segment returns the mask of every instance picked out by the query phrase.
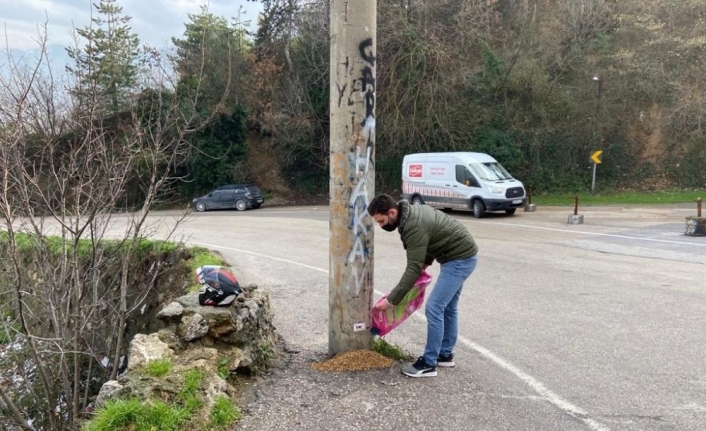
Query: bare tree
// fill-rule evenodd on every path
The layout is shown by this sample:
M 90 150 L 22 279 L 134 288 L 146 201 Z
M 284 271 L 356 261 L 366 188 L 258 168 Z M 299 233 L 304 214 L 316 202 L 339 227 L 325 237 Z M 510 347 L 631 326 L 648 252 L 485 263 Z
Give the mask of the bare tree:
M 101 87 L 93 75 L 77 73 L 56 78 L 48 66 L 45 31 L 40 33 L 40 55 L 31 63 L 16 60 L 6 49 L 6 73 L 0 76 L 0 214 L 6 226 L 0 236 L 3 278 L 10 289 L 0 291 L 0 311 L 9 318 L 2 324 L 14 343 L 1 351 L 0 362 L 19 377 L 8 387 L 0 384 L 1 426 L 29 429 L 58 430 L 77 429 L 82 411 L 103 381 L 117 377 L 130 333 L 130 322 L 143 311 L 168 265 L 168 253 L 153 247 L 145 251 L 143 240 L 156 233 L 158 226 L 149 224 L 147 217 L 172 182 L 179 181 L 174 169 L 189 153 L 188 134 L 202 125 L 196 115 L 194 96 L 180 92 L 171 68 L 154 51 L 149 60 L 142 93 L 132 96 L 128 108 L 111 114 L 100 108 Z M 168 233 L 160 232 L 164 239 L 170 239 L 182 218 L 177 217 Z M 83 90 L 79 97 L 71 88 L 88 89 L 94 93 L 88 98 Z M 151 265 L 145 258 L 147 251 L 154 255 Z

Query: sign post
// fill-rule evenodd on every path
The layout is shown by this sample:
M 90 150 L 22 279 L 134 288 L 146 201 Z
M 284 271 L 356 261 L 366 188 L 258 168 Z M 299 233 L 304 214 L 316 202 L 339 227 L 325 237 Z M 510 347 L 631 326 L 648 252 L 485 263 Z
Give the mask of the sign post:
M 591 160 L 593 163 L 593 171 L 592 180 L 591 193 L 595 192 L 594 191 L 595 186 L 596 176 L 597 165 L 602 163 L 602 155 L 603 151 L 601 150 L 597 150 L 590 156 Z

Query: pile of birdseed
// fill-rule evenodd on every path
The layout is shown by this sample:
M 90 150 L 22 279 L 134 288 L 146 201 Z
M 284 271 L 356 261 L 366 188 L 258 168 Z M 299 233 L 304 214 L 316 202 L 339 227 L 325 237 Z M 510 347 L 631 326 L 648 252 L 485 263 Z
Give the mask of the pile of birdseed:
M 391 367 L 395 361 L 371 350 L 354 350 L 339 354 L 325 361 L 311 364 L 312 368 L 318 371 L 343 372 L 346 371 L 361 371 L 374 369 L 387 368 Z

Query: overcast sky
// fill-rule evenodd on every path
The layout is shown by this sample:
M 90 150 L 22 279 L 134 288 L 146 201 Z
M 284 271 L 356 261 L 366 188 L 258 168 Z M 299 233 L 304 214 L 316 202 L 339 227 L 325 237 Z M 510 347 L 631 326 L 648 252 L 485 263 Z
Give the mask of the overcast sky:
M 54 48 L 62 48 L 72 43 L 72 28 L 82 28 L 90 23 L 92 4 L 90 0 L 0 0 L 0 23 L 3 35 L 3 46 L 7 44 L 12 50 L 28 50 L 38 48 L 36 43 L 38 26 L 48 21 L 49 44 Z M 118 0 L 117 4 L 123 8 L 123 13 L 132 17 L 131 26 L 138 35 L 142 43 L 159 49 L 167 47 L 171 42 L 171 38 L 183 35 L 184 25 L 188 19 L 187 13 L 198 13 L 201 5 L 207 4 L 207 0 Z M 243 0 L 209 0 L 208 5 L 210 12 L 228 19 L 237 16 L 241 5 L 244 11 L 243 20 L 251 20 L 251 29 L 255 29 L 258 14 L 262 9 L 261 3 Z

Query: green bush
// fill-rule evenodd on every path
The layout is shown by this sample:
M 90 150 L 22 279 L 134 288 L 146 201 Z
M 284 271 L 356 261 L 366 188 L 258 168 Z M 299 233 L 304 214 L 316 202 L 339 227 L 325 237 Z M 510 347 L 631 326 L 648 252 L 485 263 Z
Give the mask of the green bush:
M 188 164 L 178 167 L 178 175 L 184 175 L 188 180 L 181 185 L 180 191 L 183 196 L 191 198 L 205 193 L 224 184 L 246 182 L 250 175 L 247 163 L 246 130 L 245 121 L 247 113 L 243 106 L 237 106 L 229 113 L 215 114 L 207 126 L 191 135 L 190 139 L 195 151 Z

